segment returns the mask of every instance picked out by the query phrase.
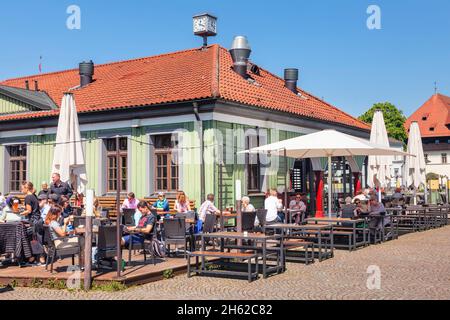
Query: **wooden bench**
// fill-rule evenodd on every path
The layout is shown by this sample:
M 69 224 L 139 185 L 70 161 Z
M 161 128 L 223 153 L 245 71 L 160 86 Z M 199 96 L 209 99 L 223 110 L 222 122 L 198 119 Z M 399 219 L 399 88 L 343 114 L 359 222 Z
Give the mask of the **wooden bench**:
M 297 261 L 304 262 L 306 266 L 314 262 L 315 255 L 314 248 L 314 242 L 307 241 L 303 239 L 288 239 L 283 241 L 283 246 L 285 249 L 285 256 L 286 260 L 291 261 Z M 301 255 L 302 252 L 305 255 Z M 298 250 L 302 249 L 303 251 Z
M 250 282 L 254 279 L 258 279 L 258 255 L 255 253 L 227 252 L 208 251 L 197 251 L 193 252 L 188 252 L 187 275 L 189 279 L 193 272 L 199 275 L 205 274 L 218 275 L 245 276 L 247 276 L 248 281 Z M 247 260 L 247 272 L 241 271 L 219 270 L 207 270 L 207 263 L 205 262 L 205 258 L 215 258 L 231 260 L 231 259 L 235 259 L 243 261 Z M 195 257 L 196 259 L 194 269 L 191 265 L 191 257 Z M 254 260 L 254 272 L 252 269 L 252 260 Z M 199 268 L 199 258 L 203 259 Z

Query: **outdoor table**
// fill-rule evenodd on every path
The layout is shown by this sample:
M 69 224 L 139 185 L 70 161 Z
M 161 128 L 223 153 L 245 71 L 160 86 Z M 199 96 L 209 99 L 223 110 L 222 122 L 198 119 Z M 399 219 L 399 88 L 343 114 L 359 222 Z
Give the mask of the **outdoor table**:
M 12 222 L 8 223 L 0 223 L 0 254 L 13 254 L 18 263 L 22 257 L 26 259 L 32 257 L 32 252 L 30 242 L 30 233 L 29 226 L 22 222 Z
M 288 224 L 278 223 L 280 224 L 266 225 L 263 230 L 280 230 L 282 238 L 281 241 L 283 242 L 286 237 L 292 237 L 292 234 L 288 235 L 288 233 L 297 232 L 301 234 L 315 235 L 317 239 L 318 257 L 319 261 L 322 262 L 324 256 L 323 249 L 323 237 L 322 239 L 323 232 L 328 231 L 330 240 L 330 252 L 328 255 L 328 248 L 325 244 L 325 257 L 333 257 L 334 253 L 334 241 L 333 226 L 330 224 L 312 224 L 302 225 L 292 224 Z
M 351 224 L 352 234 L 352 243 L 348 246 L 344 246 L 351 250 L 356 249 L 360 245 L 366 246 L 368 242 L 366 238 L 367 228 L 365 224 L 363 228 L 357 228 L 356 225 L 360 223 L 365 223 L 367 220 L 359 218 L 358 219 L 342 218 L 334 218 L 322 217 L 320 218 L 307 218 L 307 222 L 318 224 L 319 222 L 326 223 L 330 223 L 340 225 L 344 223 Z M 357 242 L 357 230 L 363 230 L 363 242 Z M 335 247 L 340 247 L 340 245 L 335 245 Z M 333 233 L 336 235 L 336 232 Z
M 244 232 L 217 232 L 213 233 L 203 233 L 201 236 L 201 245 L 202 251 L 206 251 L 206 246 L 205 239 L 220 239 L 221 243 L 221 252 L 224 252 L 225 246 L 225 240 L 236 240 L 240 241 L 245 240 L 249 240 L 255 243 L 254 247 L 250 245 L 245 245 L 239 246 L 239 250 L 240 249 L 252 250 L 262 258 L 262 270 L 263 278 L 267 278 L 269 272 L 275 271 L 276 272 L 283 272 L 284 251 L 282 237 L 279 235 L 268 235 L 256 233 L 248 233 L 246 236 Z M 267 244 L 269 240 L 280 240 L 280 259 L 281 265 L 277 264 L 276 266 L 267 266 Z M 205 261 L 204 257 L 202 257 L 202 269 L 204 269 Z M 262 251 L 260 254 L 260 248 L 257 247 L 259 242 L 262 246 Z

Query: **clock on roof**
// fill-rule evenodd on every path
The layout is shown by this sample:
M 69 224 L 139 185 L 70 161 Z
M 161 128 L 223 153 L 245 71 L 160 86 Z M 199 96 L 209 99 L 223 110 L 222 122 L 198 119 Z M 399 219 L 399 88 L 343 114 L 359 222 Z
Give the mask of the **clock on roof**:
M 193 30 L 195 35 L 203 37 L 205 47 L 207 44 L 207 37 L 214 36 L 218 35 L 217 34 L 217 17 L 213 16 L 209 14 L 206 13 L 204 14 L 197 15 L 193 17 Z

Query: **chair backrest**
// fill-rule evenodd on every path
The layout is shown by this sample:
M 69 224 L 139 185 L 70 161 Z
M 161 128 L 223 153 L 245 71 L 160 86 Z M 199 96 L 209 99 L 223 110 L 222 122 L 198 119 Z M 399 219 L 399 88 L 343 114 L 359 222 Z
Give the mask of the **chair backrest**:
M 80 226 L 85 226 L 86 224 L 86 218 L 84 217 L 78 217 L 76 216 L 75 215 L 73 224 L 75 228 L 79 227 Z
M 53 242 L 51 238 L 50 229 L 51 228 L 47 225 L 44 225 L 43 228 L 43 245 L 49 247 L 53 247 Z
M 345 218 L 352 218 L 354 216 L 354 212 L 356 208 L 356 206 L 354 205 L 344 205 L 342 208 L 342 217 Z
M 186 217 L 186 219 L 194 220 L 196 215 L 195 211 L 189 211 L 185 213 Z
M 265 226 L 266 222 L 267 210 L 265 209 L 257 209 L 256 214 L 257 217 L 259 221 L 260 226 Z
M 165 238 L 178 238 L 185 237 L 186 233 L 186 223 L 185 219 L 173 218 L 175 219 L 165 219 L 164 222 L 164 232 Z
M 136 210 L 134 209 L 123 209 L 122 218 L 122 223 L 125 225 L 134 225 L 135 223 L 134 219 L 134 215 L 136 212 Z
M 187 219 L 187 213 L 176 213 L 174 217 L 178 219 Z
M 250 231 L 254 229 L 255 225 L 256 213 L 257 215 L 256 211 L 252 211 L 254 212 L 243 212 L 242 215 L 242 230 L 245 231 Z
M 205 220 L 203 228 L 203 233 L 213 233 L 216 222 L 216 216 L 211 214 L 207 214 L 205 217 Z
M 112 225 L 100 225 L 99 228 L 98 233 L 97 248 L 98 250 L 102 250 L 116 248 L 117 246 L 117 238 L 116 234 L 117 230 L 117 227 Z M 120 229 L 120 234 L 122 234 L 122 232 L 123 226 L 120 226 L 121 230 Z

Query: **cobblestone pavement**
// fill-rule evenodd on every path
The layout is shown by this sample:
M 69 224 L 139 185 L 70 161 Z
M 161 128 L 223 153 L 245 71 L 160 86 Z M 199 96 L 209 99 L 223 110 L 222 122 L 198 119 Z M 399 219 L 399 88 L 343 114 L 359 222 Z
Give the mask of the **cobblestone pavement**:
M 405 235 L 398 240 L 362 249 L 355 252 L 337 251 L 333 259 L 307 266 L 300 264 L 288 264 L 288 270 L 283 274 L 264 279 L 260 279 L 250 284 L 244 280 L 202 277 L 193 277 L 189 279 L 184 275 L 118 292 L 75 292 L 40 289 L 17 288 L 13 291 L 0 294 L 0 299 L 121 299 L 253 299 L 419 299 L 450 299 L 450 227 L 430 231 Z M 367 287 L 368 267 L 374 265 L 381 269 L 381 289 L 369 290 Z

